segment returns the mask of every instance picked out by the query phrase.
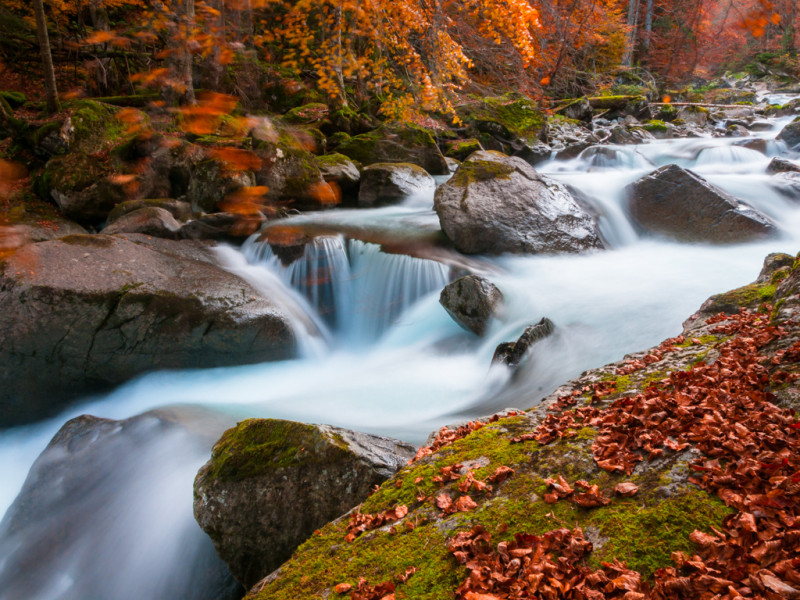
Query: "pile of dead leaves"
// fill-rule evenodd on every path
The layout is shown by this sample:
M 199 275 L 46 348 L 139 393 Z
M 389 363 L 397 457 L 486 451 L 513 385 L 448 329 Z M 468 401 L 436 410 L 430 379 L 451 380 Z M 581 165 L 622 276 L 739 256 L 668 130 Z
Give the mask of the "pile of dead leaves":
M 345 541 L 350 542 L 354 541 L 359 535 L 367 531 L 379 528 L 389 523 L 400 520 L 408 514 L 408 507 L 405 505 L 401 505 L 377 514 L 366 514 L 355 512 L 351 515 L 347 528 L 347 533 L 345 537 Z
M 637 600 L 645 598 L 649 589 L 638 573 L 617 562 L 605 564 L 601 570 L 592 570 L 578 563 L 592 550 L 592 544 L 585 539 L 581 529 L 558 529 L 540 536 L 516 534 L 513 542 L 501 542 L 493 548 L 490 534 L 478 525 L 470 531 L 458 534 L 447 547 L 459 563 L 468 567 L 469 576 L 456 591 L 456 600 L 520 600 L 528 598 L 586 600 L 614 599 Z
M 433 453 L 442 448 L 450 445 L 456 441 L 465 437 L 471 433 L 480 429 L 487 425 L 487 422 L 475 420 L 453 429 L 446 427 L 442 427 L 435 437 L 431 445 L 420 448 L 408 464 L 410 464 L 420 459 Z M 516 416 L 521 413 L 512 411 L 505 415 L 495 414 L 487 421 L 492 424 L 502 418 L 506 418 Z
M 403 574 L 395 578 L 395 581 L 389 581 L 373 586 L 369 585 L 366 579 L 361 577 L 355 587 L 348 583 L 341 583 L 335 586 L 334 591 L 338 594 L 345 594 L 349 592 L 350 600 L 395 600 L 395 591 L 396 585 L 404 584 L 417 571 L 417 567 L 409 567 Z
M 603 410 L 587 406 L 548 416 L 531 438 L 545 444 L 568 433 L 571 427 L 594 426 L 599 431 L 592 449 L 596 463 L 605 470 L 630 473 L 637 463 L 694 446 L 704 455 L 691 466 L 700 474 L 692 481 L 738 511 L 723 522 L 723 530 L 708 535 L 696 531 L 691 538 L 699 547 L 699 555 L 690 557 L 678 552 L 673 557 L 674 567 L 657 570 L 653 590 L 629 589 L 629 600 L 643 593 L 655 599 L 698 598 L 721 599 L 752 598 L 800 598 L 800 427 L 794 412 L 774 406 L 768 387 L 776 373 L 785 373 L 776 380 L 793 382 L 794 376 L 783 369 L 798 361 L 800 348 L 797 343 L 766 358 L 759 351 L 785 336 L 791 322 L 779 327 L 769 324 L 768 316 L 743 310 L 737 315 L 719 315 L 711 319 L 715 332 L 732 338 L 715 346 L 720 355 L 713 364 L 700 363 L 688 371 L 677 371 L 633 397 L 622 397 Z M 498 546 L 497 554 L 477 553 L 469 554 L 470 578 L 460 589 L 461 597 L 475 600 L 497 598 L 616 598 L 619 590 L 588 587 L 576 573 L 566 577 L 552 566 L 572 562 L 573 553 L 553 561 L 546 552 L 563 551 L 551 544 L 535 548 L 541 558 L 528 567 L 538 573 L 553 571 L 547 592 L 513 587 L 528 585 L 529 573 L 521 580 L 522 564 L 505 560 Z M 574 496 L 574 489 L 562 478 L 551 480 L 548 501 Z M 453 551 L 463 552 L 458 542 Z

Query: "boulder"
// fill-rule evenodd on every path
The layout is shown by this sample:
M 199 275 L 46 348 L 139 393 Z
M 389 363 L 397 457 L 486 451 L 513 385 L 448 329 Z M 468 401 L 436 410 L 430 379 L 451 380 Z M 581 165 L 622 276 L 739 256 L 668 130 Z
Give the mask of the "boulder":
M 201 162 L 192 171 L 186 194 L 186 199 L 191 205 L 193 213 L 211 213 L 216 212 L 220 209 L 220 205 L 226 197 L 244 187 L 255 186 L 256 179 L 251 171 L 233 171 L 226 169 L 222 163 L 216 160 L 209 159 Z
M 686 123 L 690 123 L 702 127 L 706 126 L 709 122 L 710 116 L 708 109 L 697 105 L 686 105 L 679 108 L 677 117 Z
M 536 343 L 552 334 L 555 330 L 555 326 L 552 321 L 544 316 L 538 323 L 528 326 L 519 337 L 516 342 L 505 342 L 498 345 L 492 359 L 492 364 L 502 364 L 515 369 L 522 361 L 532 346 Z
M 440 294 L 439 302 L 453 319 L 462 327 L 480 336 L 484 334 L 492 317 L 496 316 L 503 299 L 503 295 L 497 287 L 485 278 L 474 275 L 467 275 L 456 280 L 445 287 Z
M 517 157 L 509 157 L 493 151 L 481 151 L 473 154 L 459 167 L 451 179 L 437 189 L 434 204 L 442 229 L 458 250 L 466 254 L 539 253 L 576 252 L 602 247 L 595 223 L 578 204 L 563 185 L 538 173 L 525 161 Z
M 317 158 L 307 150 L 287 144 L 280 145 L 266 145 L 260 149 L 259 154 L 263 159 L 262 166 L 256 173 L 256 185 L 267 187 L 267 198 L 278 204 L 301 210 L 311 210 L 335 206 L 340 200 L 340 196 L 324 179 Z
M 0 524 L 0 595 L 4 598 L 59 598 L 63 600 L 84 600 L 88 598 L 114 598 L 118 600 L 177 597 L 195 600 L 237 600 L 242 592 L 223 562 L 216 555 L 212 543 L 193 520 L 188 490 L 197 469 L 207 457 L 215 440 L 231 421 L 201 409 L 182 407 L 174 409 L 161 409 L 121 421 L 82 415 L 64 424 L 34 463 L 20 492 Z
M 316 161 L 319 169 L 325 182 L 336 185 L 341 191 L 344 196 L 351 196 L 357 194 L 361 176 L 358 168 L 352 160 L 342 154 L 334 153 L 316 157 Z
M 480 141 L 474 138 L 449 141 L 446 144 L 446 148 L 445 157 L 453 158 L 461 162 L 474 152 L 484 150 L 480 143 Z
M 362 173 L 358 197 L 358 206 L 368 208 L 398 203 L 411 196 L 432 191 L 435 187 L 435 180 L 422 168 L 410 163 L 375 163 L 365 168 Z
M 430 131 L 414 125 L 393 123 L 384 125 L 370 132 L 358 135 L 343 141 L 337 146 L 337 151 L 364 165 L 387 162 L 394 163 L 410 163 L 420 166 L 432 175 L 445 175 L 449 173 L 446 162 Z
M 780 157 L 773 157 L 767 167 L 766 171 L 768 174 L 772 174 L 792 172 L 800 172 L 800 166 L 796 163 Z
M 798 117 L 784 127 L 778 135 L 776 139 L 784 141 L 790 149 L 800 145 L 800 117 Z
M 588 98 L 584 97 L 573 101 L 562 110 L 562 114 L 567 118 L 585 122 L 591 126 L 593 115 L 593 110 Z
M 102 233 L 106 235 L 112 235 L 120 233 L 138 233 L 168 239 L 175 239 L 181 226 L 171 213 L 162 208 L 152 206 L 138 209 L 127 213 L 119 217 L 103 229 Z
M 272 419 L 247 419 L 225 433 L 214 447 L 211 458 L 198 472 L 194 488 L 194 513 L 199 524 L 212 539 L 219 555 L 228 565 L 237 580 L 247 586 L 253 585 L 289 558 L 294 550 L 317 529 L 351 509 L 366 498 L 372 488 L 390 477 L 414 455 L 416 448 L 399 441 L 324 425 L 311 425 Z
M 241 215 L 223 212 L 202 215 L 182 225 L 178 233 L 179 239 L 200 240 L 220 240 L 241 243 L 241 238 L 251 235 L 267 220 L 261 213 L 249 215 Z
M 254 363 L 294 356 L 295 338 L 286 316 L 264 296 L 240 278 L 216 266 L 207 248 L 198 243 L 162 240 L 129 234 L 131 241 L 110 235 L 75 235 L 23 247 L 0 263 L 0 412 L 0 427 L 29 422 L 53 413 L 78 396 L 117 385 L 143 372 L 159 369 L 198 368 Z
M 776 233 L 776 227 L 767 217 L 699 176 L 674 164 L 670 164 L 660 168 L 629 185 L 626 189 L 630 215 L 637 225 L 645 231 L 687 242 L 737 243 L 769 237 Z

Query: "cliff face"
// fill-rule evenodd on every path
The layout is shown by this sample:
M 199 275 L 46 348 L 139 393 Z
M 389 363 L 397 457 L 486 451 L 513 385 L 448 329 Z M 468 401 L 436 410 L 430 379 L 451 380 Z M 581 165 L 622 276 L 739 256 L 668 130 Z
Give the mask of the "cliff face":
M 800 372 L 800 263 L 788 255 L 770 255 L 756 283 L 710 299 L 686 324 L 683 334 L 649 350 L 589 372 L 561 387 L 534 409 L 440 433 L 435 442 L 348 515 L 330 523 L 299 548 L 287 563 L 251 590 L 247 599 L 336 598 L 494 599 L 499 598 L 624 598 L 734 597 L 793 598 L 799 596 L 797 521 L 800 432 L 794 412 L 800 405 L 795 379 Z

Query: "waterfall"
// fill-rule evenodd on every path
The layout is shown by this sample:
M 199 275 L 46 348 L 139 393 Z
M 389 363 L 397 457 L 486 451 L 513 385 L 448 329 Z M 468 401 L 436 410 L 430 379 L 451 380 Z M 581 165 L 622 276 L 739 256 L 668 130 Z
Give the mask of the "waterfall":
M 396 320 L 399 316 L 424 296 L 441 290 L 449 281 L 449 267 L 435 261 L 382 252 L 378 245 L 353 239 L 346 241 L 343 236 L 318 236 L 305 245 L 302 255 L 286 266 L 267 242 L 258 242 L 258 236 L 253 236 L 242 246 L 243 253 L 251 263 L 265 266 L 306 298 L 311 307 L 337 334 L 342 341 L 349 344 L 364 345 L 377 340 Z

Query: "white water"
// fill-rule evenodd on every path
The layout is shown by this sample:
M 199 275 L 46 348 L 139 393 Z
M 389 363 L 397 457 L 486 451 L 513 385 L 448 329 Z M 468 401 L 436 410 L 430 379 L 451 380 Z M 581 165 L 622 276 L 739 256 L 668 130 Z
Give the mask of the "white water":
M 487 261 L 487 271 L 507 300 L 502 319 L 493 323 L 483 341 L 461 330 L 438 304 L 438 294 L 451 272 L 439 263 L 380 253 L 377 246 L 330 235 L 307 249 L 305 259 L 288 268 L 280 266 L 266 246 L 249 243 L 242 253 L 229 248 L 220 251 L 222 263 L 278 299 L 295 324 L 303 355 L 297 360 L 229 368 L 159 373 L 144 376 L 102 397 L 93 398 L 50 421 L 3 432 L 0 436 L 0 512 L 10 505 L 35 457 L 64 421 L 83 412 L 119 420 L 162 405 L 200 404 L 236 418 L 273 417 L 332 424 L 422 442 L 430 431 L 458 418 L 488 414 L 505 406 L 530 407 L 559 384 L 589 368 L 620 359 L 625 353 L 644 349 L 680 332 L 682 323 L 709 295 L 748 283 L 756 277 L 765 254 L 774 251 L 796 252 L 800 247 L 800 207 L 775 190 L 764 170 L 770 157 L 735 145 L 737 139 L 705 139 L 656 142 L 638 147 L 616 147 L 613 153 L 590 152 L 573 161 L 543 164 L 539 169 L 581 191 L 600 213 L 601 232 L 613 249 L 579 256 L 504 257 Z M 686 245 L 639 237 L 625 216 L 623 186 L 670 161 L 692 169 L 772 217 L 780 227 L 782 238 L 763 243 L 726 246 Z M 296 218 L 325 223 L 333 229 L 413 238 L 417 229 L 429 230 L 436 221 L 429 204 L 416 197 L 409 205 L 366 211 L 336 211 Z M 490 359 L 497 343 L 516 338 L 525 326 L 547 315 L 557 326 L 557 334 L 539 344 L 512 384 L 503 373 L 489 370 Z M 136 537 L 138 554 L 164 545 L 162 523 L 127 523 L 127 535 Z M 125 487 L 100 490 L 120 512 L 132 512 L 137 503 L 138 480 Z M 187 475 L 165 502 L 169 510 L 191 514 L 191 486 Z M 149 561 L 145 570 L 128 572 L 155 582 L 180 569 L 179 562 Z M 30 597 L 45 600 L 69 596 L 53 591 Z M 769 141 L 768 155 L 786 153 L 779 143 Z M 124 563 L 130 555 L 109 551 L 112 562 Z M 97 540 L 87 539 L 81 552 L 91 552 Z M 53 575 L 52 585 L 70 583 Z M 772 141 L 777 130 L 760 135 Z M 174 540 L 186 533 L 176 528 Z

